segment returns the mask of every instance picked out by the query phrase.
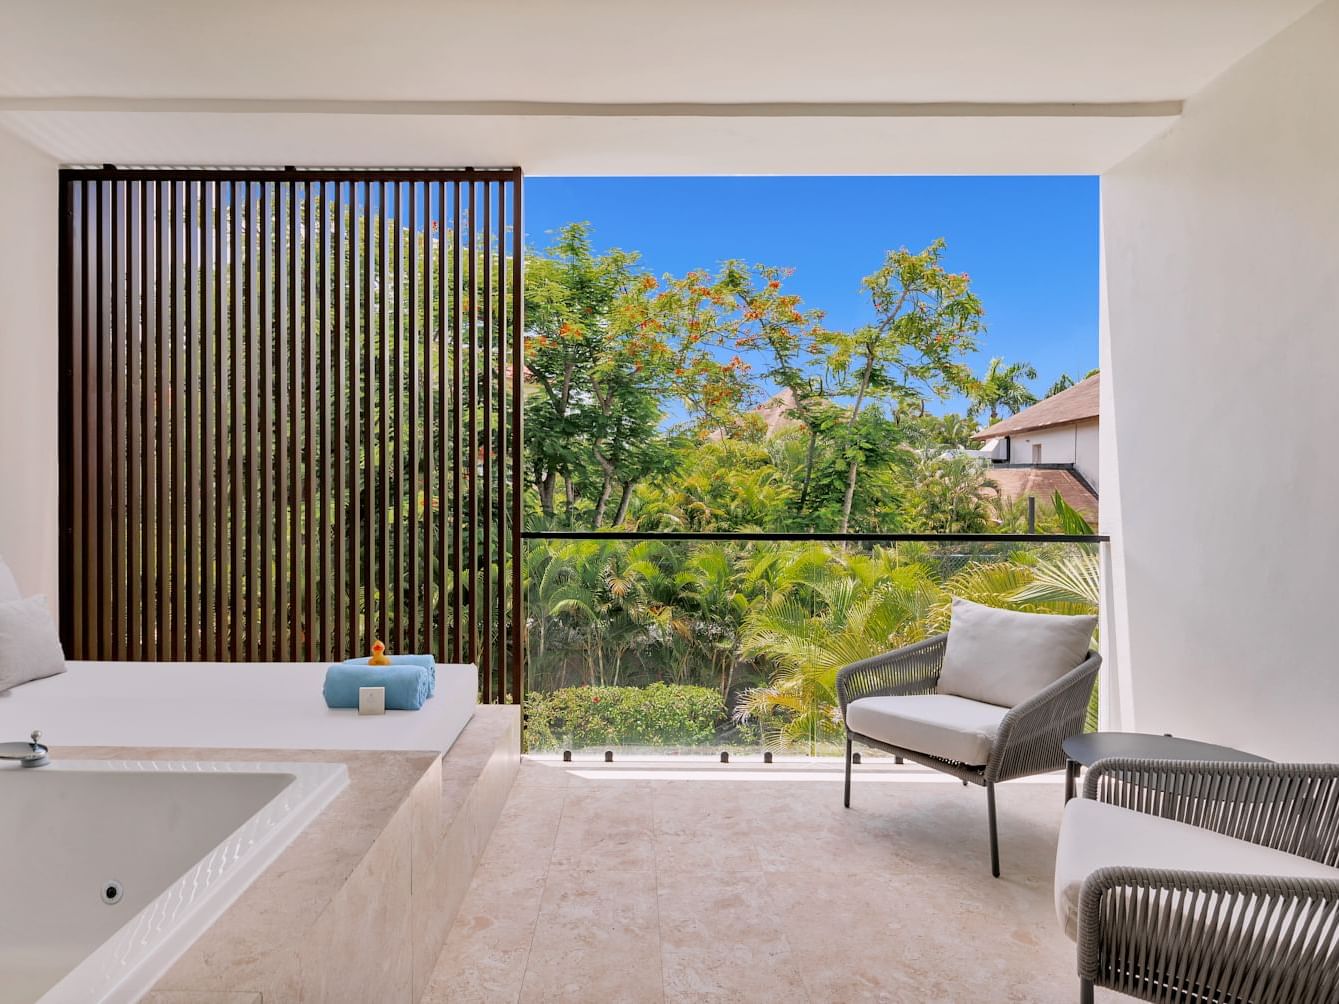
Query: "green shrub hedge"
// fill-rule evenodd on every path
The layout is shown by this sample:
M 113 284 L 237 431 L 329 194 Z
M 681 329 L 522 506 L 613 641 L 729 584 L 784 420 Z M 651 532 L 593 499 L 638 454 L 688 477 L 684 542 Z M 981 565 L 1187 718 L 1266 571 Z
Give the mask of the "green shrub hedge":
M 655 682 L 645 687 L 571 687 L 547 693 L 531 692 L 525 698 L 527 747 L 535 751 L 617 746 L 661 746 L 709 744 L 727 719 L 726 709 L 720 694 L 711 688 Z

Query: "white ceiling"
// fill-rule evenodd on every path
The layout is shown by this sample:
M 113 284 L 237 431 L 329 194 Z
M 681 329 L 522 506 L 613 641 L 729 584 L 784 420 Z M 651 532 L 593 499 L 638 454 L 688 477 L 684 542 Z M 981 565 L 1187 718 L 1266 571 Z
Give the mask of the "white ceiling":
M 0 10 L 0 122 L 63 161 L 145 163 L 520 164 L 532 173 L 985 173 L 1101 171 L 1164 129 L 1178 103 L 1316 4 L 1317 0 L 832 0 L 681 0 L 653 5 L 632 0 L 235 0 L 226 4 L 196 0 L 4 0 Z

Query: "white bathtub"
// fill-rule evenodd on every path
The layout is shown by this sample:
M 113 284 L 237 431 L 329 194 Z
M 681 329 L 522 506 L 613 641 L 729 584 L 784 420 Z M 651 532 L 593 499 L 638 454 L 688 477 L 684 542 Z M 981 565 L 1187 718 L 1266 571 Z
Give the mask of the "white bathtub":
M 54 760 L 45 768 L 0 767 L 0 1004 L 135 1002 L 348 782 L 344 764 Z

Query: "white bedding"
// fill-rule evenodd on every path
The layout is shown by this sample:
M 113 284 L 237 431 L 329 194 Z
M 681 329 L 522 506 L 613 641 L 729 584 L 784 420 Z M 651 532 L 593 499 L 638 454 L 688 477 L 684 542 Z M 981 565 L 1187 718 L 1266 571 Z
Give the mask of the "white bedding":
M 40 729 L 55 758 L 63 746 L 123 746 L 150 747 L 447 751 L 471 718 L 477 698 L 477 669 L 472 665 L 438 665 L 436 694 L 418 711 L 389 711 L 381 716 L 359 716 L 356 709 L 328 709 L 323 702 L 322 685 L 326 663 L 173 663 L 69 662 L 67 673 L 21 685 L 0 695 L 0 742 L 26 740 L 31 730 Z

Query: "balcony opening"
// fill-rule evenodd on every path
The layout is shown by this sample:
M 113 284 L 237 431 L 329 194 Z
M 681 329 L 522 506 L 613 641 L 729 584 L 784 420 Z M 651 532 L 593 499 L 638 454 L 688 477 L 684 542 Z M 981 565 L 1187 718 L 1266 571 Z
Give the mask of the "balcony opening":
M 1053 491 L 1026 490 L 993 475 L 984 430 L 1090 375 L 1097 351 L 1097 185 L 1092 178 L 735 178 L 528 179 L 527 183 L 525 608 L 526 742 L 531 755 L 599 762 L 674 761 L 690 769 L 782 770 L 842 752 L 843 734 L 834 679 L 841 666 L 942 632 L 952 595 L 1034 612 L 1095 612 L 1100 544 L 1094 512 L 1079 512 Z

